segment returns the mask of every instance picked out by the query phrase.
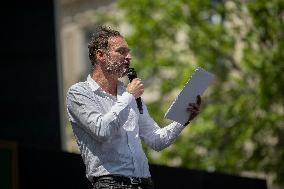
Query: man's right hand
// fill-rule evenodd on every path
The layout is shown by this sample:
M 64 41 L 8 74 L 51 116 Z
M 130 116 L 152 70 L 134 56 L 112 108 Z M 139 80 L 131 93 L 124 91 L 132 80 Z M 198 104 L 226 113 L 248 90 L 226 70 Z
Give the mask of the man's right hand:
M 143 94 L 144 90 L 144 86 L 141 80 L 142 79 L 136 78 L 134 79 L 133 79 L 131 83 L 128 84 L 126 91 L 133 95 L 136 98 L 140 97 Z

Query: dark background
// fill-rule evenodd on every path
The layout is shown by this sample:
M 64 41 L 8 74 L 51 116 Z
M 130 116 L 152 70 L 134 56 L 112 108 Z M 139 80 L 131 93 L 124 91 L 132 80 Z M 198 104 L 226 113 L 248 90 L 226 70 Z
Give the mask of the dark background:
M 58 87 L 56 56 L 55 23 L 53 2 L 49 0 L 41 1 L 30 0 L 28 1 L 6 1 L 1 7 L 0 15 L 1 21 L 0 59 L 1 65 L 1 85 L 0 102 L 1 106 L 0 111 L 1 116 L 0 139 L 10 140 L 14 140 L 24 145 L 50 149 L 61 149 L 60 138 L 60 131 Z

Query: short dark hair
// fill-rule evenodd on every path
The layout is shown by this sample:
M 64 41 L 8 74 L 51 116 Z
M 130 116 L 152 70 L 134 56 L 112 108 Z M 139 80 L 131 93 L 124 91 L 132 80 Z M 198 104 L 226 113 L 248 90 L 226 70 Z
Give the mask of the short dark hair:
M 108 48 L 108 41 L 110 37 L 114 37 L 119 36 L 121 37 L 121 34 L 117 31 L 110 28 L 112 27 L 106 26 L 100 26 L 96 27 L 94 32 L 88 45 L 89 51 L 89 58 L 91 62 L 91 63 L 94 67 L 96 63 L 96 50 L 100 49 L 107 50 Z

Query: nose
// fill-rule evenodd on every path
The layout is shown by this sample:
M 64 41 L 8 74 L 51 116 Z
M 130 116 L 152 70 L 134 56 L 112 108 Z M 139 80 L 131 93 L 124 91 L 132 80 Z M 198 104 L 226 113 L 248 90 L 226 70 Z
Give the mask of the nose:
M 132 53 L 128 52 L 125 58 L 130 61 L 132 59 L 131 54 Z

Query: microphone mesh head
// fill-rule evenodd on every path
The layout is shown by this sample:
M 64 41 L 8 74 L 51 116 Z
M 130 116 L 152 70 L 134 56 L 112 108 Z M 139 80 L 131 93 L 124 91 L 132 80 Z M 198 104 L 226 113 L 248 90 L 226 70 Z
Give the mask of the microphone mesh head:
M 134 80 L 133 79 L 137 78 L 137 76 L 136 72 L 134 68 L 129 68 L 128 71 L 127 75 L 130 81 Z

